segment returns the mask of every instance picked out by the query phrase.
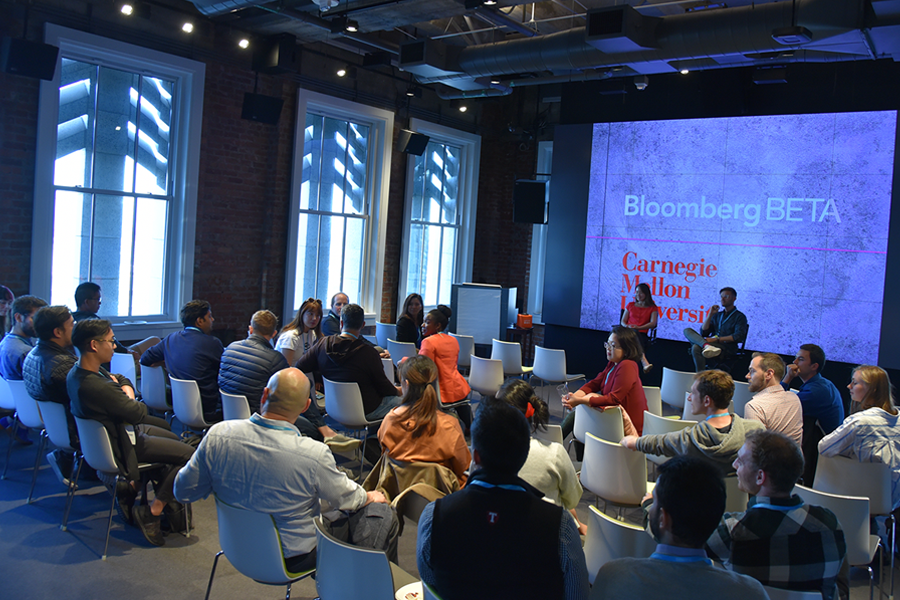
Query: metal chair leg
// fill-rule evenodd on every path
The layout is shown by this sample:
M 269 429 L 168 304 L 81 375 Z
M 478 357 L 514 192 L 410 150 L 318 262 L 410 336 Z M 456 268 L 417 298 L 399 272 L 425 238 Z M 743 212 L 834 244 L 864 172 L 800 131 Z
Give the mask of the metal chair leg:
M 40 459 L 46 446 L 46 441 L 48 437 L 46 430 L 45 429 L 41 431 L 33 472 L 32 481 L 27 501 L 27 505 L 32 503 L 33 492 L 40 464 Z
M 215 556 L 213 566 L 210 575 L 209 579 L 206 593 L 205 600 L 208 600 L 210 595 L 212 585 L 218 561 L 220 556 L 224 554 L 224 550 L 220 550 Z
M 362 484 L 363 480 L 362 476 L 364 467 L 365 455 L 365 450 L 367 442 L 368 436 L 368 427 L 367 425 L 364 435 L 363 439 L 363 443 L 361 447 L 360 462 L 360 473 L 358 483 Z
M 63 531 L 67 531 L 67 522 L 74 499 L 74 494 L 77 489 L 77 485 L 81 469 L 84 463 L 83 456 L 76 451 L 73 456 L 73 464 L 77 464 L 74 480 L 70 478 L 70 485 L 67 491 L 66 505 L 62 522 L 59 528 Z
M 285 600 L 290 600 L 292 584 L 288 583 L 286 587 L 286 593 Z
M 3 473 L 0 479 L 6 479 L 7 474 L 11 455 L 11 451 L 13 444 L 14 438 L 16 435 L 18 427 L 18 421 L 17 416 L 14 416 L 12 420 L 12 425 L 8 429 L 10 434 L 8 447 L 6 461 Z
M 117 474 L 114 485 L 111 504 L 109 512 L 105 546 L 101 560 L 106 560 L 107 556 L 108 546 L 114 509 L 116 500 L 116 496 L 115 492 L 118 488 L 118 483 L 120 480 L 121 476 Z

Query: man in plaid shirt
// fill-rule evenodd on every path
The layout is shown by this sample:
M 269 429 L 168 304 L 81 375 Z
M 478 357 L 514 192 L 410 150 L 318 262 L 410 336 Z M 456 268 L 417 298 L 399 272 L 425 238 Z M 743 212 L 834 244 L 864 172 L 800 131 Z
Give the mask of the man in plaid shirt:
M 790 495 L 803 470 L 803 455 L 797 443 L 782 434 L 767 430 L 759 430 L 749 433 L 734 463 L 740 489 L 751 495 L 747 511 L 740 513 L 726 513 L 720 525 L 707 542 L 707 551 L 710 557 L 724 563 L 727 568 L 752 577 L 769 586 L 794 590 L 821 590 L 824 600 L 832 600 L 836 595 L 836 582 L 846 551 L 844 536 L 837 518 L 827 508 L 807 505 L 798 495 Z

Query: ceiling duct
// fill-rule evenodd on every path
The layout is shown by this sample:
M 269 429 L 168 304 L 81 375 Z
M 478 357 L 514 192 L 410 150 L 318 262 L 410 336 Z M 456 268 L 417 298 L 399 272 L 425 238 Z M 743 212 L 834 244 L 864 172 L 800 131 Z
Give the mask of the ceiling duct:
M 401 69 L 421 77 L 438 78 L 458 75 L 463 72 L 458 69 L 460 48 L 447 45 L 433 39 L 419 39 L 401 44 L 399 63 Z
M 585 26 L 585 41 L 595 48 L 606 53 L 619 53 L 652 48 L 656 46 L 655 33 L 656 27 L 662 19 L 643 15 L 629 5 L 623 5 L 601 9 L 587 11 L 587 22 Z

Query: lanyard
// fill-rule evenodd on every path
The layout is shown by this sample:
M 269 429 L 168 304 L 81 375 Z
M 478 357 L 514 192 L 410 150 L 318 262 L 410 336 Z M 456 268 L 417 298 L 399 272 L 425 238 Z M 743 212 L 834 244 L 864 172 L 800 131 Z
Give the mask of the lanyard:
M 730 317 L 736 312 L 736 308 L 731 311 L 724 311 L 720 314 L 724 315 L 724 318 L 720 317 L 719 322 L 717 329 L 717 333 L 721 333 L 721 330 Z
M 288 426 L 277 426 L 269 423 L 264 420 L 265 419 L 256 413 L 250 417 L 250 421 L 255 424 L 269 429 L 278 430 L 282 430 L 291 432 L 296 434 L 299 436 L 301 435 L 296 428 Z
M 359 336 L 348 332 L 343 332 L 341 333 L 342 337 L 344 335 L 352 337 L 354 340 L 358 340 L 359 338 Z
M 192 326 L 187 326 L 189 327 L 185 327 L 185 330 L 191 330 L 196 331 L 202 334 L 203 332 L 203 331 L 196 327 Z
M 708 416 L 703 421 L 707 421 L 713 418 L 721 417 L 726 416 L 730 416 L 730 413 L 726 412 L 727 413 L 715 413 Z
M 649 558 L 675 563 L 700 563 L 700 562 L 708 564 L 709 566 L 713 566 L 713 561 L 707 557 L 703 556 L 676 556 L 654 552 Z
M 786 513 L 804 506 L 804 502 L 802 500 L 800 504 L 789 506 L 781 506 L 764 503 L 760 503 L 754 504 L 751 508 L 759 508 L 778 511 Z
M 476 485 L 487 489 L 494 488 L 498 488 L 507 490 L 512 491 L 518 491 L 525 492 L 526 490 L 522 487 L 517 485 L 505 484 L 493 484 L 477 479 L 468 481 L 468 485 Z
M 609 379 L 615 370 L 618 365 L 616 364 L 608 373 L 604 381 L 603 387 L 605 388 L 608 383 Z

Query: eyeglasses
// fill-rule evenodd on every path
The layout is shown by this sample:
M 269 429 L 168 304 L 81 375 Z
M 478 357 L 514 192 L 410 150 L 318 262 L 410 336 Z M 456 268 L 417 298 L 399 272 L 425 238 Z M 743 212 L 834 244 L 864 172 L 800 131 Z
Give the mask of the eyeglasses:
M 620 348 L 620 346 L 618 346 L 614 343 L 606 342 L 605 341 L 604 346 L 607 349 L 613 349 Z
M 104 342 L 111 343 L 114 347 L 118 343 L 116 338 L 108 339 L 110 340 L 99 338 L 94 338 L 93 341 Z
M 303 304 L 313 303 L 316 304 L 320 305 L 322 304 L 321 300 L 314 298 L 311 297 L 306 300 L 305 300 Z

